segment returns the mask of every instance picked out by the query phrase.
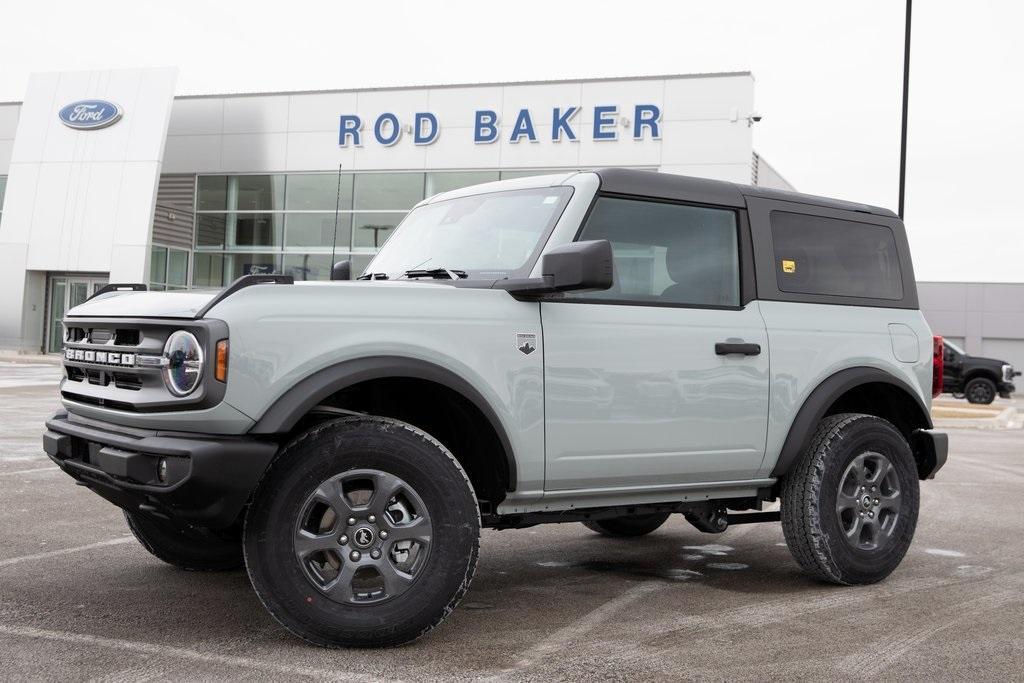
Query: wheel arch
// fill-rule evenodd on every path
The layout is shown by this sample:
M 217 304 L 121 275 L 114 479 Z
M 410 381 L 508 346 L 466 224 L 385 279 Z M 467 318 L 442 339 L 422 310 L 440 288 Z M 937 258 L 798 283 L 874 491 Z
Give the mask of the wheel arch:
M 963 379 L 963 386 L 966 387 L 966 384 L 975 379 L 980 378 L 988 379 L 997 385 L 1000 383 L 1001 377 L 992 369 L 984 367 L 972 369 L 966 373 Z
M 921 397 L 907 383 L 887 372 L 872 367 L 854 367 L 839 371 L 822 381 L 806 398 L 790 427 L 771 476 L 780 477 L 784 475 L 808 446 L 818 423 L 827 416 L 842 412 L 857 412 L 873 415 L 890 421 L 904 434 L 911 446 L 923 479 L 934 469 L 934 453 L 929 453 L 930 439 L 920 436 L 919 431 L 932 429 L 933 425 L 929 411 Z
M 430 362 L 412 358 L 395 356 L 375 356 L 350 360 L 329 366 L 302 379 L 274 401 L 251 429 L 250 434 L 280 435 L 290 433 L 302 420 L 327 399 L 347 389 L 376 380 L 419 380 L 439 385 L 453 392 L 467 402 L 482 415 L 500 445 L 500 465 L 504 470 L 507 491 L 514 491 L 518 480 L 515 456 L 508 434 L 498 415 L 483 395 L 469 381 L 452 371 Z

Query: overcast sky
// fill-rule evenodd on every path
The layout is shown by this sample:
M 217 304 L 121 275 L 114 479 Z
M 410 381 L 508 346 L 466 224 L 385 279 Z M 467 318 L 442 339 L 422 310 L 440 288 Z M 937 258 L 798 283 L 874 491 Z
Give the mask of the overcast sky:
M 7 4 L 3 12 L 3 39 L 0 43 L 0 101 L 21 101 L 30 72 L 170 65 L 179 67 L 178 92 L 184 94 L 297 90 L 752 70 L 757 108 L 765 118 L 755 126 L 754 147 L 799 190 L 897 208 L 904 5 L 901 0 L 820 1 L 585 2 L 514 0 L 506 2 L 245 2 L 110 0 L 102 3 L 52 0 Z M 1011 2 L 917 0 L 914 19 L 908 175 L 907 216 L 918 280 L 1024 281 L 1024 228 L 1018 207 L 1010 203 L 1024 184 L 1024 52 L 1020 46 L 1024 4 Z

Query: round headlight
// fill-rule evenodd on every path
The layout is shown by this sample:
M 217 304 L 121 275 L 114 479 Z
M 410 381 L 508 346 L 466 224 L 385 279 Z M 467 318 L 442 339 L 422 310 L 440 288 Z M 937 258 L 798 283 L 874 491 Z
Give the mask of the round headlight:
M 185 396 L 194 391 L 199 385 L 203 373 L 204 357 L 202 347 L 194 335 L 186 331 L 180 330 L 173 333 L 168 339 L 164 347 L 163 356 L 166 360 L 163 371 L 164 382 L 171 393 L 177 396 Z

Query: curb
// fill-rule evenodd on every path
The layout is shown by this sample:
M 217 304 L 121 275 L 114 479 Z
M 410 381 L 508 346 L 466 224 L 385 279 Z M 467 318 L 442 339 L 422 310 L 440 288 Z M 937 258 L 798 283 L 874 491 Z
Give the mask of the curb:
M 62 358 L 58 355 L 27 354 L 5 353 L 0 353 L 0 362 L 23 364 L 44 364 L 56 366 L 60 366 L 62 362 Z
M 935 428 L 995 429 L 1021 429 L 1024 423 L 1016 407 L 1011 406 L 1006 408 L 996 416 L 988 418 L 942 418 L 933 420 Z

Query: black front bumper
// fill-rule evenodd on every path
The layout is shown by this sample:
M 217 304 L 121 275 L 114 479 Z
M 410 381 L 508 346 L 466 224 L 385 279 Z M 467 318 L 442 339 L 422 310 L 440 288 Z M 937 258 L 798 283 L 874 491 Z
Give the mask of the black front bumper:
M 249 496 L 278 449 L 277 442 L 241 437 L 205 435 L 133 429 L 88 419 L 60 412 L 46 422 L 47 430 L 43 437 L 44 450 L 55 463 L 80 483 L 125 510 L 139 511 L 210 528 L 227 528 L 237 520 Z
M 1011 398 L 1011 396 L 1016 390 L 1015 385 L 1010 381 L 1003 381 L 997 384 L 997 390 L 1000 397 L 1005 398 Z

